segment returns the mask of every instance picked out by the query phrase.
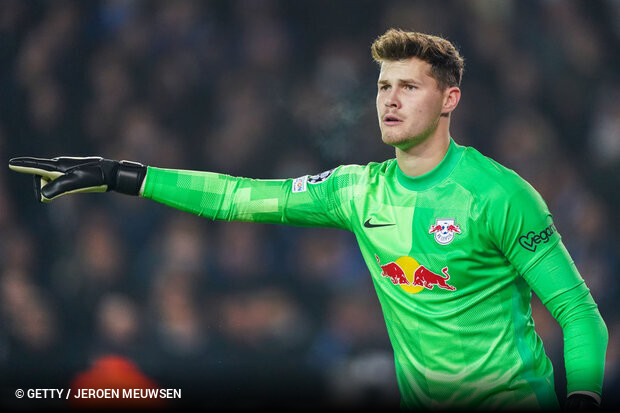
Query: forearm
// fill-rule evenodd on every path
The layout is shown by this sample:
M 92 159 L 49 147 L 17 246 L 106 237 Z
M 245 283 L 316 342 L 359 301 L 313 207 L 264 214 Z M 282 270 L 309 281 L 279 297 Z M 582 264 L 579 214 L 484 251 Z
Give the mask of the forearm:
M 216 220 L 275 223 L 293 225 L 343 227 L 335 212 L 326 208 L 318 196 L 308 193 L 291 193 L 292 179 L 278 180 L 258 180 L 208 172 L 164 169 L 149 167 L 141 192 L 142 196 L 181 210 Z
M 234 220 L 235 212 L 232 206 L 236 187 L 235 182 L 229 182 L 226 175 L 208 172 L 177 170 L 148 167 L 141 195 L 146 198 L 151 199 L 177 209 L 216 220 Z
M 567 378 L 567 394 L 588 391 L 601 395 L 604 369 L 604 362 L 608 339 L 608 333 L 604 322 L 589 293 L 584 285 L 584 289 L 589 297 L 587 301 L 593 303 L 585 305 L 578 315 L 563 324 L 564 346 L 564 355 Z
M 575 392 L 591 392 L 601 395 L 605 359 L 608 337 L 606 326 L 588 289 L 562 243 L 560 242 L 524 276 L 528 281 L 541 300 L 561 326 L 564 338 L 564 355 L 567 379 L 567 390 L 568 394 Z

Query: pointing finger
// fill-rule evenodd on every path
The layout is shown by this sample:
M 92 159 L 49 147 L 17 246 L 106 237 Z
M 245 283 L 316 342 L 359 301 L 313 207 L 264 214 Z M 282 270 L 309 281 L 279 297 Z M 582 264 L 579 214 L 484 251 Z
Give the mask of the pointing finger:
M 54 159 L 37 158 L 29 157 L 21 157 L 17 158 L 13 158 L 9 160 L 9 168 L 17 172 L 43 176 L 49 179 L 53 179 L 57 178 L 63 174 L 63 172 L 59 170 L 58 161 Z

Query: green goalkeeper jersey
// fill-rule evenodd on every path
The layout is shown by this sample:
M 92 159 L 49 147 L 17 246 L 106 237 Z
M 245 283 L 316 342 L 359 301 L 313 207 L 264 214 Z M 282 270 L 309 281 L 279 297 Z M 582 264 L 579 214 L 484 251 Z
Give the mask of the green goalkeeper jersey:
M 594 301 L 562 242 L 548 209 L 539 194 L 513 171 L 502 166 L 470 147 L 458 146 L 452 139 L 446 156 L 430 173 L 413 178 L 403 174 L 394 158 L 381 163 L 341 166 L 318 175 L 279 180 L 259 180 L 206 172 L 148 168 L 143 196 L 185 211 L 218 220 L 233 220 L 347 229 L 355 234 L 378 295 L 394 354 L 402 407 L 427 409 L 476 407 L 484 409 L 557 408 L 552 365 L 535 330 L 530 303 L 532 289 L 540 298 L 563 328 L 568 391 L 601 392 L 607 331 Z

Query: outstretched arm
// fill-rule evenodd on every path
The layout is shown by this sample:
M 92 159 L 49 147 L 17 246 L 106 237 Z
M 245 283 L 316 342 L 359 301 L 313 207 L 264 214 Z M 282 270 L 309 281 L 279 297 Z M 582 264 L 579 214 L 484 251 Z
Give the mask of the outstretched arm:
M 209 172 L 165 169 L 149 167 L 141 195 L 181 210 L 216 220 L 259 222 L 304 226 L 348 228 L 348 221 L 342 212 L 343 204 L 342 199 L 347 197 L 349 190 L 348 186 L 338 187 L 335 175 L 343 175 L 343 171 L 339 168 L 330 173 L 323 181 L 314 183 L 307 176 L 294 179 L 264 180 L 237 177 Z
M 294 179 L 264 180 L 244 178 L 209 172 L 166 169 L 149 167 L 134 162 L 110 160 L 99 157 L 59 157 L 51 159 L 23 157 L 10 159 L 9 166 L 12 170 L 33 175 L 37 200 L 47 203 L 63 195 L 78 193 L 114 191 L 149 198 L 178 209 L 216 220 L 261 222 L 303 226 L 330 227 L 348 229 L 349 224 L 345 210 L 352 195 L 350 173 L 346 167 L 340 167 L 313 177 L 305 176 Z

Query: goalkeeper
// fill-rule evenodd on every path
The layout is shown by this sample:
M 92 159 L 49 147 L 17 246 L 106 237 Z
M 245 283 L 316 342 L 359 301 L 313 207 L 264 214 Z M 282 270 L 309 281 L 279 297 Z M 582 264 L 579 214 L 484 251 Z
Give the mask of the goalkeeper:
M 449 134 L 450 114 L 459 105 L 463 60 L 452 44 L 440 37 L 391 29 L 372 44 L 372 56 L 380 65 L 376 105 L 383 142 L 395 148 L 395 157 L 384 162 L 341 166 L 318 175 L 278 180 L 257 180 L 207 172 L 164 169 L 123 161 L 119 162 L 101 158 L 11 158 L 10 169 L 35 175 L 37 198 L 44 203 L 69 193 L 114 191 L 145 197 L 209 219 L 276 223 L 287 225 L 342 228 L 354 232 L 378 294 L 393 350 L 402 407 L 420 409 L 554 409 L 560 406 L 554 391 L 553 367 L 534 328 L 530 303 L 532 289 L 559 323 L 563 331 L 568 400 L 563 403 L 567 408 L 596 407 L 600 404 L 608 333 L 594 300 L 562 242 L 546 204 L 537 192 L 513 171 L 480 154 L 477 150 L 457 144 Z

